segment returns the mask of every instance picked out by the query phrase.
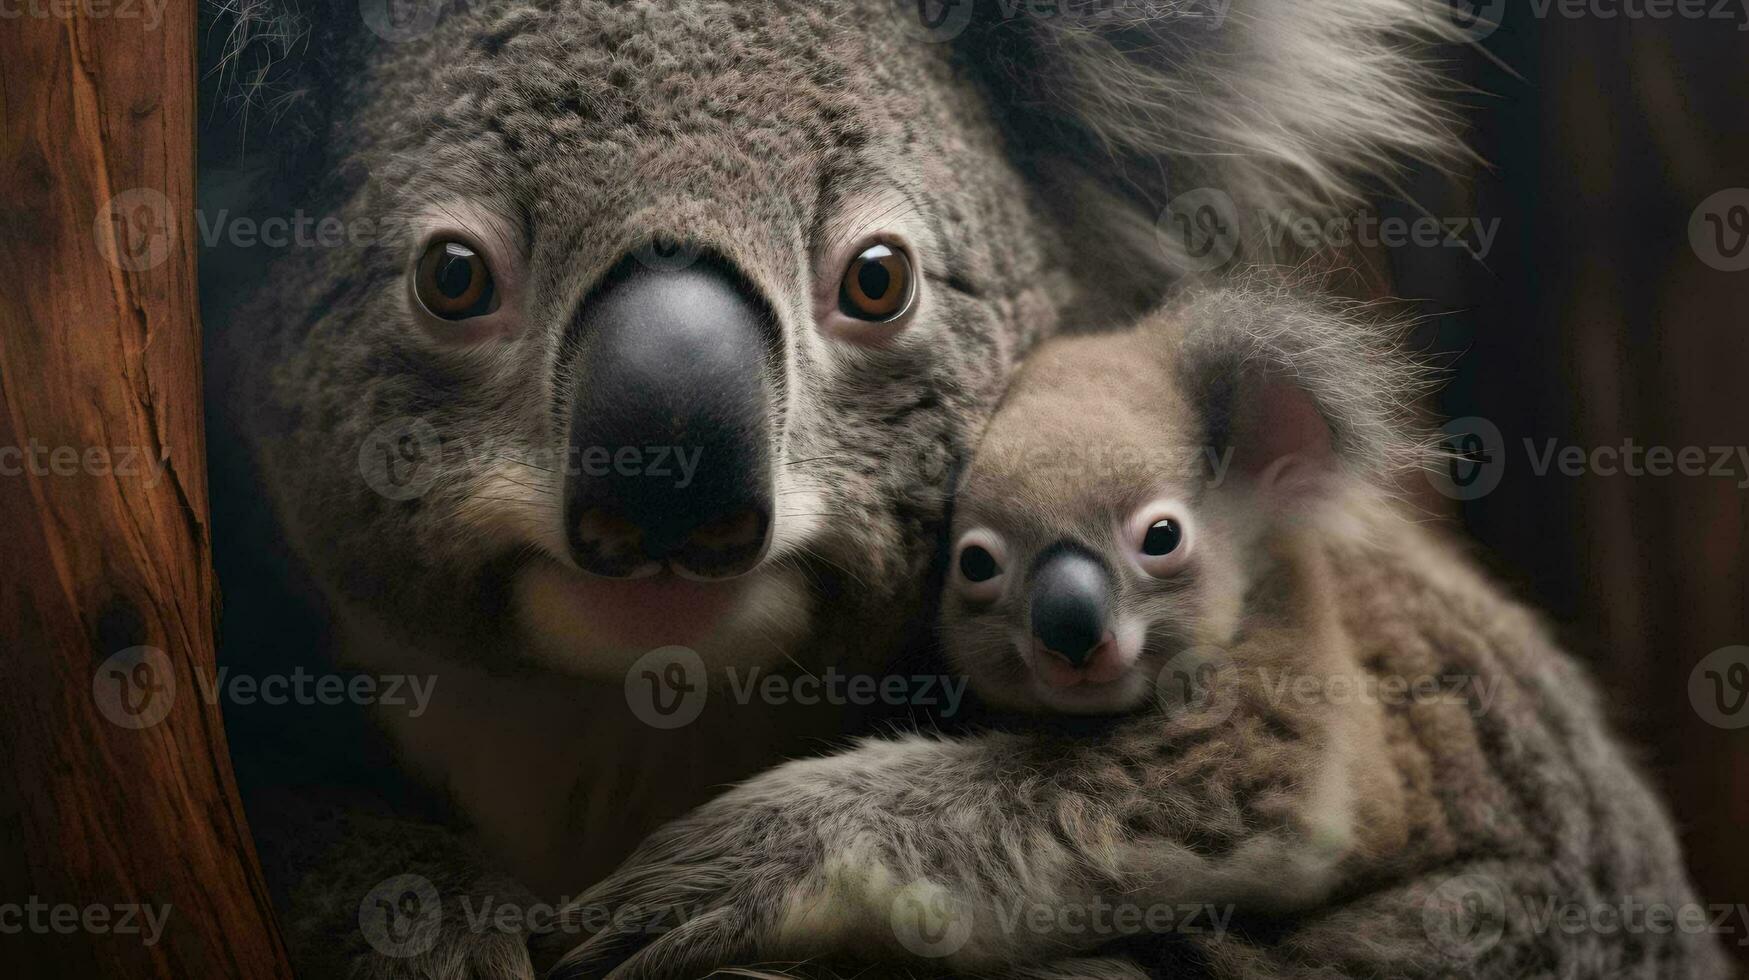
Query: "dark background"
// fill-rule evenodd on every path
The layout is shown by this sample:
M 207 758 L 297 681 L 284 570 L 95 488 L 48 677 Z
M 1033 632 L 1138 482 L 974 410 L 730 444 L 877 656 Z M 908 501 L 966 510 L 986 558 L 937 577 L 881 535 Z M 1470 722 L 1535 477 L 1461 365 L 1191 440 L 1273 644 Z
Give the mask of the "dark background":
M 1749 493 L 1744 462 L 1733 454 L 1731 476 L 1538 475 L 1525 442 L 1594 448 L 1603 446 L 1738 447 L 1749 443 L 1749 271 L 1720 271 L 1690 241 L 1690 218 L 1716 192 L 1749 187 L 1749 15 L 1733 2 L 1729 20 L 1562 16 L 1556 3 L 1543 18 L 1527 0 L 1510 0 L 1478 48 L 1450 51 L 1471 91 L 1463 99 L 1471 143 L 1487 164 L 1473 179 L 1425 172 L 1411 176 L 1404 196 L 1436 217 L 1499 219 L 1498 237 L 1480 262 L 1458 249 L 1409 246 L 1389 252 L 1396 293 L 1426 301 L 1438 350 L 1458 353 L 1436 408 L 1446 418 L 1483 417 L 1499 428 L 1500 444 L 1486 447 L 1499 482 L 1493 491 L 1461 503 L 1430 493 L 1431 506 L 1454 509 L 1503 580 L 1548 614 L 1575 653 L 1594 667 L 1615 719 L 1671 802 L 1703 901 L 1736 904 L 1749 900 L 1749 704 L 1721 717 L 1735 729 L 1707 721 L 1702 707 L 1716 683 L 1696 672 L 1722 668 L 1727 708 L 1749 679 L 1720 661 L 1749 662 L 1749 649 L 1700 662 L 1721 648 L 1749 644 Z M 1749 228 L 1749 192 L 1706 209 L 1728 221 L 1725 248 L 1742 244 L 1733 227 Z M 1739 960 L 1749 962 L 1749 935 L 1723 935 Z

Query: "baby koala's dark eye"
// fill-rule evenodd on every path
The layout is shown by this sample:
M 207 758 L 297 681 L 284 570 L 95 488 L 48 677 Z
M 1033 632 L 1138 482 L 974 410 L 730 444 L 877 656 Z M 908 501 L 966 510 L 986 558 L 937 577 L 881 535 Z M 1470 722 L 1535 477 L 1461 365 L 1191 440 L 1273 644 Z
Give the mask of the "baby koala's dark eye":
M 1182 503 L 1170 500 L 1154 501 L 1135 512 L 1127 523 L 1122 539 L 1134 550 L 1135 560 L 1142 571 L 1153 578 L 1169 579 L 1178 575 L 1188 567 L 1191 553 L 1195 547 L 1194 521 L 1188 515 Z
M 998 574 L 1000 569 L 995 557 L 983 547 L 972 545 L 962 549 L 959 560 L 959 570 L 966 580 L 973 583 L 987 582 Z
M 1170 554 L 1178 548 L 1183 538 L 1182 528 L 1176 520 L 1168 518 L 1153 523 L 1146 532 L 1142 544 L 1142 551 L 1146 556 L 1161 557 Z
M 455 240 L 441 240 L 430 243 L 415 269 L 414 291 L 420 303 L 432 314 L 446 320 L 462 320 L 484 315 L 492 311 L 496 304 L 495 282 L 484 260 L 472 247 Z
M 868 247 L 851 261 L 841 282 L 838 307 L 843 314 L 858 320 L 873 322 L 886 322 L 900 317 L 908 310 L 915 292 L 914 277 L 910 259 L 905 252 L 890 245 L 877 243 Z
M 1005 578 L 1003 566 L 1007 559 L 1007 549 L 1002 537 L 987 528 L 975 528 L 960 536 L 953 564 L 954 574 L 950 576 L 950 584 L 961 600 L 974 606 L 986 606 L 997 601 L 1003 595 Z

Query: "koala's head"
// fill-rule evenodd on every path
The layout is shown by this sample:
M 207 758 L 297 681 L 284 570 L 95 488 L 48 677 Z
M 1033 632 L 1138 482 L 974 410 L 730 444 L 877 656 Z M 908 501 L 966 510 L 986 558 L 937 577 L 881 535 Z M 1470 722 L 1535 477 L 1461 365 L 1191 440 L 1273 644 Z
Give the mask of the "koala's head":
M 942 528 L 947 485 L 1023 354 L 1070 312 L 1147 301 L 1172 277 L 1174 254 L 1152 242 L 1154 209 L 1173 183 L 1221 188 L 1243 207 L 1338 202 L 1350 176 L 1397 150 L 1430 150 L 1446 138 L 1405 33 L 1420 25 L 1421 1 L 1221 4 L 1223 22 L 1178 2 L 1136 3 L 1087 21 L 1005 4 L 716 0 L 480 0 L 422 19 L 427 3 L 364 3 L 368 34 L 344 4 L 323 42 L 347 54 L 306 96 L 333 104 L 316 145 L 316 208 L 370 234 L 276 260 L 247 318 L 223 326 L 253 366 L 238 396 L 257 403 L 251 430 L 290 537 L 345 614 L 417 642 L 610 677 L 651 646 L 686 643 L 713 659 L 777 659 L 802 639 L 838 629 L 861 640 L 914 617 Z M 1329 106 L 1363 103 L 1368 111 L 1335 120 Z
M 1230 646 L 1258 597 L 1252 589 L 1287 547 L 1290 535 L 1319 534 L 1332 501 L 1379 486 L 1421 456 L 1407 401 L 1420 388 L 1414 368 L 1377 341 L 1387 329 L 1280 291 L 1222 291 L 1154 315 L 1132 331 L 1047 341 L 1024 367 L 967 468 L 955 505 L 953 557 L 943 607 L 944 642 L 951 659 L 986 700 L 1009 709 L 1086 714 L 1122 713 L 1148 702 L 1164 668 L 1187 648 Z

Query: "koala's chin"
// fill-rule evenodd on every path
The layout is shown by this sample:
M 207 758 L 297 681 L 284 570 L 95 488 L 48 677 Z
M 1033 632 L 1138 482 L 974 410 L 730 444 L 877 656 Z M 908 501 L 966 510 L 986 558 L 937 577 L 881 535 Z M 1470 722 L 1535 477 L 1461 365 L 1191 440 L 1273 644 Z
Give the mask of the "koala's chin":
M 681 646 L 696 651 L 708 666 L 762 666 L 777 662 L 794 651 L 811 631 L 811 600 L 802 575 L 794 566 L 769 563 L 733 581 L 704 583 L 668 576 L 628 581 L 592 578 L 543 556 L 519 571 L 513 590 L 518 625 L 525 634 L 522 650 L 529 659 L 554 670 L 595 679 L 618 681 L 637 658 L 660 647 Z

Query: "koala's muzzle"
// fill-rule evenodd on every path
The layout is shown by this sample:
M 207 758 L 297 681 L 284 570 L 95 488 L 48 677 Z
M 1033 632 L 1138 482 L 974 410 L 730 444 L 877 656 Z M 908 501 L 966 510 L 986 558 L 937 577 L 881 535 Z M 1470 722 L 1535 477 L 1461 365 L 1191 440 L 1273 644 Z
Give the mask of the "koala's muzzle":
M 1078 668 L 1084 666 L 1105 638 L 1109 628 L 1112 580 L 1103 562 L 1095 556 L 1073 547 L 1057 547 L 1043 554 L 1032 571 L 1030 585 L 1030 616 L 1033 636 L 1045 649 Z
M 773 355 L 778 337 L 772 313 L 744 282 L 725 267 L 704 260 L 681 270 L 659 270 L 629 259 L 582 304 L 572 326 L 578 346 L 565 504 L 569 543 L 578 565 L 593 574 L 618 578 L 644 577 L 667 568 L 691 578 L 729 578 L 749 571 L 762 559 L 771 536 L 773 505 Z

